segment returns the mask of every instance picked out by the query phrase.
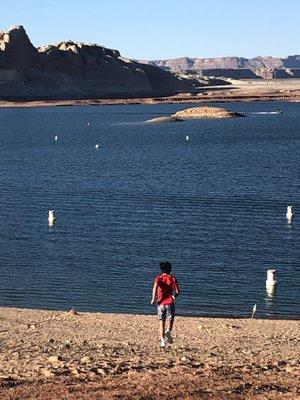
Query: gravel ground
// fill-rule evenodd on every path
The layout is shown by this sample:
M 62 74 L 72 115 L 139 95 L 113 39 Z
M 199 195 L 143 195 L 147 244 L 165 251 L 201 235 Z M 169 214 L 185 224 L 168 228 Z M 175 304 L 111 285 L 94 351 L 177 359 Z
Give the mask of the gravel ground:
M 68 399 L 193 399 L 300 399 L 300 393 L 297 388 L 299 381 L 300 321 L 176 317 L 173 344 L 165 349 L 159 349 L 158 324 L 155 316 L 65 312 L 4 308 L 0 308 L 0 400 L 41 399 L 45 400 Z

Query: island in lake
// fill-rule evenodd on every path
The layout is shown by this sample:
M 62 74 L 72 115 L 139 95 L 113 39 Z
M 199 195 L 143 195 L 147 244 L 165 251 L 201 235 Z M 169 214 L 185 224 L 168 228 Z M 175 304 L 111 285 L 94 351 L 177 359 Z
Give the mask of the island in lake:
M 206 119 L 225 118 L 229 118 L 244 117 L 245 115 L 241 113 L 231 111 L 227 109 L 218 107 L 213 107 L 204 106 L 200 107 L 194 107 L 179 111 L 174 114 L 170 116 L 162 117 L 158 117 L 145 121 L 148 123 L 158 123 L 173 122 L 177 122 L 186 120 L 191 119 Z

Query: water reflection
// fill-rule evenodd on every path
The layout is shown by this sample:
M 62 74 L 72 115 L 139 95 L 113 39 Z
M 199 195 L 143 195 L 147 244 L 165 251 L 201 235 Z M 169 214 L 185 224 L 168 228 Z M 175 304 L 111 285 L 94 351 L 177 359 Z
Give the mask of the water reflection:
M 267 314 L 269 315 L 273 314 L 273 306 L 274 304 L 277 291 L 278 285 L 270 285 L 266 287 L 266 296 L 265 300 L 266 302 L 266 306 Z

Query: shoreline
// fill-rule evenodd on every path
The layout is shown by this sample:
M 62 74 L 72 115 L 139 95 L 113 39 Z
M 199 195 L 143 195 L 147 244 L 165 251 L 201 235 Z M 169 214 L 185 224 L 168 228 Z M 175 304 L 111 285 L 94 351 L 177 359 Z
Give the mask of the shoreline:
M 297 395 L 296 376 L 299 372 L 299 321 L 259 319 L 186 317 L 176 316 L 174 332 L 174 344 L 164 349 L 159 349 L 158 322 L 155 315 L 114 314 L 39 310 L 0 307 L 0 399 L 25 398 L 28 394 L 31 399 L 111 399 L 121 396 L 125 399 L 136 398 L 159 398 L 260 399 L 295 399 Z
M 165 96 L 139 97 L 131 98 L 124 97 L 118 98 L 62 99 L 41 99 L 37 100 L 31 99 L 24 100 L 12 99 L 0 100 L 0 108 L 42 107 L 81 106 L 123 105 L 128 105 L 177 104 L 204 103 L 251 102 L 274 102 L 283 101 L 300 103 L 300 79 L 276 79 L 270 81 L 232 80 L 231 84 L 222 86 L 212 87 L 202 87 L 193 93 L 185 92 L 173 95 Z
M 26 312 L 27 311 L 39 312 L 60 313 L 66 313 L 70 312 L 74 310 L 79 314 L 85 314 L 110 316 L 112 317 L 117 316 L 140 317 L 151 317 L 156 316 L 156 305 L 151 305 L 152 309 L 152 312 L 146 313 L 124 312 L 122 311 L 118 312 L 104 311 L 84 310 L 80 310 L 76 308 L 70 309 L 63 309 L 41 308 L 38 307 L 34 308 L 25 307 L 7 306 L 0 306 L 0 314 L 2 310 L 18 310 Z M 233 315 L 215 314 L 217 315 L 203 314 L 199 315 L 195 314 L 190 314 L 178 313 L 176 310 L 176 318 L 178 317 L 188 319 L 205 319 L 240 320 L 242 321 L 251 319 L 251 306 L 250 308 L 249 315 L 239 316 Z M 300 322 L 300 316 L 297 315 L 285 317 L 281 316 L 275 317 L 260 316 L 256 314 L 254 320 L 263 321 L 280 321 L 284 322 L 291 321 Z
M 258 97 L 260 96 L 246 97 L 217 97 L 206 99 L 198 98 L 193 96 L 189 97 L 188 96 L 178 97 L 170 97 L 158 99 L 154 98 L 123 99 L 102 99 L 90 100 L 86 99 L 76 100 L 39 100 L 17 101 L 16 100 L 8 101 L 0 100 L 0 109 L 13 108 L 29 108 L 52 107 L 63 107 L 86 106 L 92 107 L 103 106 L 141 105 L 175 104 L 192 104 L 223 103 L 260 102 L 271 102 L 269 103 L 283 102 L 300 103 L 300 94 L 298 98 L 292 98 L 287 96 L 277 97 L 266 96 Z

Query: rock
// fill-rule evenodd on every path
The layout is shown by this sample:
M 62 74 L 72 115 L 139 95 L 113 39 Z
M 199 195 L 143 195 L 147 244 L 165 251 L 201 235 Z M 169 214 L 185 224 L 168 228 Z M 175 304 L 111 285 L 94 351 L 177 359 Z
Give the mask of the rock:
M 57 356 L 50 356 L 48 359 L 49 362 L 52 363 L 57 363 L 63 360 L 63 358 L 59 355 L 55 355 Z
M 55 375 L 50 369 L 46 368 L 45 367 L 42 371 L 42 374 L 47 378 L 51 378 L 55 376 Z
M 28 329 L 32 330 L 36 330 L 37 327 L 36 324 L 30 323 L 28 323 L 27 326 Z
M 79 371 L 76 367 L 71 367 L 73 368 L 69 368 L 70 373 L 73 375 L 77 377 L 80 376 L 80 372 Z
M 211 79 L 212 76 L 221 78 L 248 79 L 257 79 L 261 78 L 268 79 L 272 79 L 278 77 L 286 78 L 291 77 L 296 74 L 300 67 L 300 55 L 293 55 L 285 58 L 263 57 L 257 57 L 248 59 L 240 57 L 201 58 L 195 58 L 183 57 L 178 59 L 164 60 L 156 60 L 148 61 L 149 64 L 170 70 L 176 73 L 180 76 L 184 73 L 185 75 L 189 74 L 193 77 L 197 76 L 201 77 L 201 82 L 208 78 L 209 85 L 214 85 L 225 84 L 229 82 L 223 81 L 214 83 L 214 80 L 219 81 L 219 79 Z
M 286 58 L 262 57 L 247 58 L 241 57 L 229 57 L 207 58 L 195 58 L 183 57 L 178 59 L 149 61 L 149 63 L 165 68 L 169 68 L 174 71 L 199 70 L 220 70 L 218 69 L 226 70 L 252 69 L 261 68 L 281 68 L 285 67 L 290 68 L 300 68 L 300 57 L 296 55 L 294 56 L 290 56 Z
M 244 115 L 240 113 L 234 112 L 231 111 L 223 108 L 202 106 L 203 107 L 194 107 L 190 108 L 180 111 L 177 112 L 170 117 L 172 117 L 184 119 L 191 119 L 212 118 L 224 118 L 243 117 Z
M 277 365 L 280 366 L 286 366 L 287 365 L 287 361 L 283 360 L 279 360 L 281 361 L 278 361 Z
M 1 50 L 0 59 L 0 98 L 23 99 L 76 99 L 99 97 L 104 97 L 108 98 L 112 96 L 129 97 L 172 94 L 184 91 L 191 91 L 193 88 L 191 80 L 179 78 L 172 73 L 157 67 L 136 62 L 121 57 L 119 51 L 94 44 L 78 43 L 71 41 L 35 48 L 30 41 L 23 26 L 18 26 L 10 29 L 6 32 L 0 32 L 0 46 Z
M 80 362 L 83 364 L 87 364 L 91 362 L 92 361 L 91 357 L 87 356 L 85 356 L 81 358 Z
M 122 369 L 120 365 L 116 365 L 114 369 L 113 368 L 112 373 L 118 374 L 122 372 Z
M 187 119 L 213 118 L 226 118 L 241 117 L 245 115 L 235 112 L 230 111 L 226 109 L 217 107 L 207 107 L 201 106 L 203 107 L 194 107 L 179 111 L 172 115 L 171 116 L 154 118 L 146 121 L 146 123 L 159 123 L 176 122 L 183 121 Z
M 294 368 L 292 366 L 288 365 L 285 367 L 285 371 L 289 373 L 293 372 Z

